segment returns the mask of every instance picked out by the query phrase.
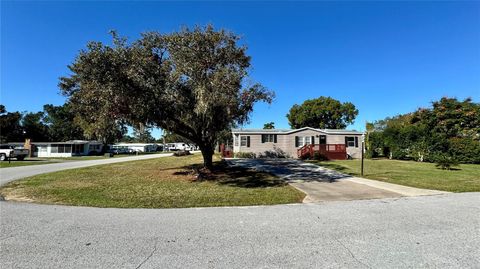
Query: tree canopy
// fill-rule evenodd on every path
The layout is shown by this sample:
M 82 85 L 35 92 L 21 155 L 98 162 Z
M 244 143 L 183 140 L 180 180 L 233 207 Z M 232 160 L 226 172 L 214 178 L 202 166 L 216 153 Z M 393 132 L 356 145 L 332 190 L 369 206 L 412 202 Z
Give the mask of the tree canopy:
M 81 128 L 74 122 L 74 116 L 69 107 L 68 103 L 61 106 L 56 106 L 49 104 L 43 106 L 43 111 L 33 112 L 7 112 L 5 106 L 0 105 L 0 124 L 1 132 L 0 137 L 2 142 L 22 142 L 27 138 L 37 142 L 42 141 L 46 142 L 51 141 L 64 141 L 78 139 L 84 139 L 83 132 Z
M 431 108 L 421 108 L 413 112 L 367 124 L 368 137 L 367 148 L 367 155 L 373 157 L 380 155 L 396 159 L 414 159 L 420 161 L 434 161 L 445 156 L 450 157 L 464 163 L 480 163 L 480 104 L 473 102 L 470 98 L 460 101 L 455 98 L 444 98 L 434 101 Z
M 61 78 L 59 85 L 63 92 L 68 97 L 78 117 L 89 132 L 98 135 L 106 126 L 125 123 L 134 126 L 142 124 L 161 128 L 182 136 L 196 143 L 202 151 L 205 167 L 211 168 L 215 143 L 220 133 L 234 125 L 248 122 L 250 113 L 255 103 L 259 101 L 271 102 L 274 94 L 259 83 L 247 83 L 250 58 L 246 53 L 246 47 L 238 44 L 239 36 L 224 30 L 216 30 L 211 26 L 205 27 L 185 28 L 180 31 L 169 34 L 162 34 L 158 32 L 147 32 L 142 34 L 140 39 L 130 42 L 113 32 L 113 45 L 107 45 L 100 42 L 89 42 L 86 49 L 82 50 L 69 67 L 73 74 Z
M 55 106 L 51 104 L 44 105 L 43 110 L 43 120 L 47 126 L 48 131 L 49 141 L 64 141 L 76 139 L 84 139 L 83 131 L 80 127 L 75 121 L 75 115 L 71 110 L 70 106 L 67 102 L 66 104 L 59 106 Z
M 358 111 L 352 103 L 348 102 L 343 103 L 330 97 L 321 96 L 321 97 L 304 101 L 304 103 L 300 105 L 295 104 L 290 110 L 287 116 L 290 126 L 294 128 L 310 127 L 314 128 L 343 129 L 354 122 L 355 117 L 358 115 Z
M 5 105 L 0 105 L 0 137 L 1 143 L 8 142 L 17 142 L 21 141 L 24 137 L 23 132 L 23 128 L 21 124 L 22 116 L 21 112 L 7 112 Z
M 274 122 L 267 122 L 269 123 L 265 123 L 263 129 L 275 129 L 275 125 Z

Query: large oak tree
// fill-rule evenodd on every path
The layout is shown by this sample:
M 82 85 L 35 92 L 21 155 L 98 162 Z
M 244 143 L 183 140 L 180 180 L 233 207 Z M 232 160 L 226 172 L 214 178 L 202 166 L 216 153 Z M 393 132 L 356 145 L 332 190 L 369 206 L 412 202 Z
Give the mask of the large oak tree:
M 73 74 L 62 78 L 59 85 L 84 125 L 90 126 L 91 133 L 99 132 L 110 125 L 124 123 L 135 126 L 139 124 L 158 127 L 182 136 L 196 143 L 202 152 L 205 168 L 211 168 L 215 142 L 221 132 L 228 129 L 235 124 L 243 124 L 249 120 L 249 115 L 257 101 L 271 102 L 274 94 L 258 83 L 248 83 L 248 72 L 250 65 L 250 58 L 246 53 L 246 47 L 238 45 L 239 37 L 233 33 L 208 27 L 185 28 L 178 32 L 167 34 L 152 32 L 143 33 L 139 39 L 130 43 L 113 32 L 113 45 L 107 45 L 100 42 L 90 42 L 85 49 L 81 51 L 69 68 Z

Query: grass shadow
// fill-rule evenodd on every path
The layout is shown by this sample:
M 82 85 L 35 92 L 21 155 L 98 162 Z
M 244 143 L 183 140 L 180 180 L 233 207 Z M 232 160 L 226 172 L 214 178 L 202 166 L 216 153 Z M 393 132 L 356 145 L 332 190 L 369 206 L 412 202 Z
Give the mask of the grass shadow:
M 443 169 L 439 167 L 436 167 L 436 169 L 444 171 L 459 171 L 463 169 L 460 168 L 454 168 L 452 167 L 448 169 Z
M 343 172 L 348 170 L 348 168 L 344 166 L 338 164 L 326 162 L 310 161 L 306 161 L 309 163 L 316 164 L 316 165 L 331 169 L 338 171 Z

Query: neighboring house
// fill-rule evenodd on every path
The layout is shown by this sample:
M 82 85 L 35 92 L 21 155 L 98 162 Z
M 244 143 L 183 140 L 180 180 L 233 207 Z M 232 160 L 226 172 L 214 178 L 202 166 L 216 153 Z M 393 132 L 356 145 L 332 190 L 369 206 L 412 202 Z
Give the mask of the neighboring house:
M 319 145 L 316 147 L 339 149 L 353 158 L 361 158 L 361 141 L 363 133 L 357 131 L 330 129 L 316 129 L 308 127 L 297 129 L 232 129 L 234 145 L 233 149 L 234 153 L 243 152 L 252 152 L 258 155 L 267 151 L 280 150 L 284 152 L 289 156 L 295 158 L 299 157 L 300 150 L 309 147 L 306 145 Z
M 8 143 L 10 144 L 19 147 L 30 149 L 31 157 L 68 157 L 77 156 L 94 155 L 102 153 L 103 149 L 103 143 L 98 141 L 74 140 L 63 142 L 31 142 L 27 139 L 25 143 Z
M 127 150 L 127 152 L 155 152 L 157 149 L 157 144 L 151 143 L 117 143 L 119 144 L 111 145 L 110 148 L 113 149 L 126 148 Z

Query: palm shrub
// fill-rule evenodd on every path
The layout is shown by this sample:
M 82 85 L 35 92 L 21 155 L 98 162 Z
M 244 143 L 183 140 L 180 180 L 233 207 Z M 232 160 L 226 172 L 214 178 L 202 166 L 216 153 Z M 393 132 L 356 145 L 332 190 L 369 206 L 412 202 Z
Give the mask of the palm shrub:
M 453 157 L 445 154 L 441 154 L 436 157 L 436 167 L 441 169 L 444 170 L 452 170 L 452 168 L 459 165 L 459 162 Z

